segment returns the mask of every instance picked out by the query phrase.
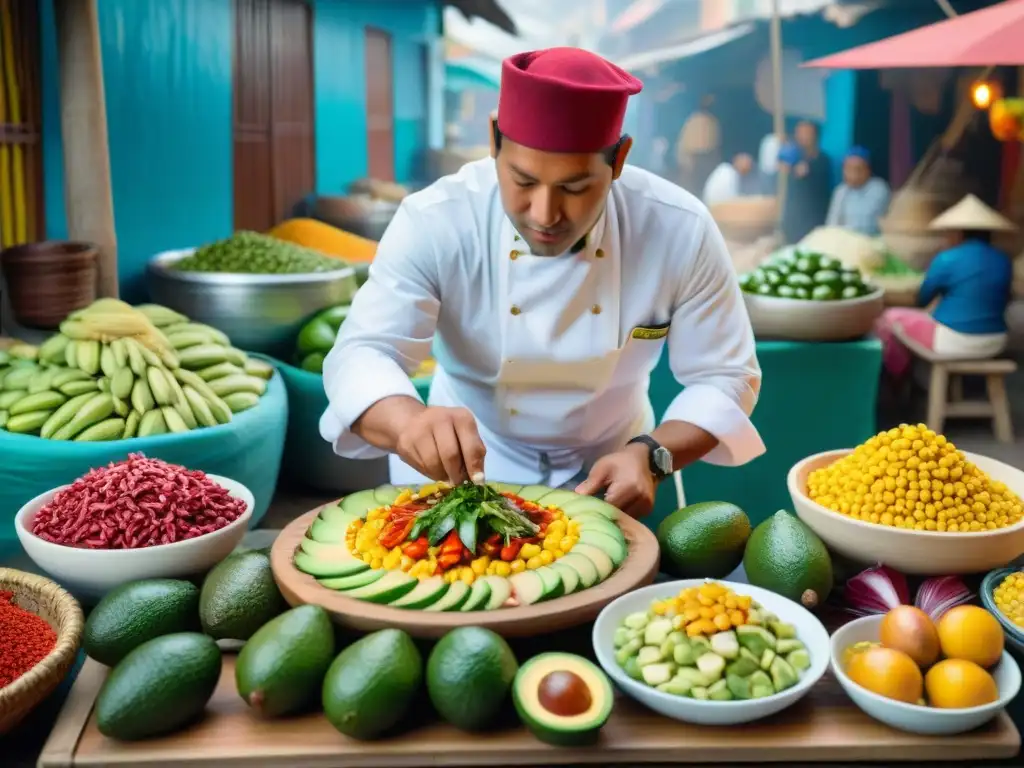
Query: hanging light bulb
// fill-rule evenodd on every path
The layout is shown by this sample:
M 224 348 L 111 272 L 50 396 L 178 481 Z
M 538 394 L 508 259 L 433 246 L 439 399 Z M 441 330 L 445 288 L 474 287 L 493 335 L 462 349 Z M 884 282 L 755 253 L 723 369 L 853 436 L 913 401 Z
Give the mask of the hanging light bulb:
M 981 110 L 986 110 L 997 100 L 1002 97 L 1002 89 L 999 83 L 991 81 L 979 81 L 972 84 L 971 89 L 971 100 L 975 107 Z

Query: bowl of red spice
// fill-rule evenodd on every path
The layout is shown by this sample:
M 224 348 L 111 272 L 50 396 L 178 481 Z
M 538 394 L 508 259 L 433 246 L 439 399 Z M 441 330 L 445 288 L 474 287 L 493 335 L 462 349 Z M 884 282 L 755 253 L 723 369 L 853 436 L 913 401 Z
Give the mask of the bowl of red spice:
M 61 683 L 74 663 L 79 647 L 84 624 L 83 612 L 77 601 L 65 590 L 50 579 L 14 569 L 0 568 L 0 736 L 10 731 Z
M 121 584 L 146 578 L 184 578 L 200 575 L 229 555 L 245 535 L 254 505 L 253 495 L 245 486 L 231 479 L 132 453 L 127 459 L 93 469 L 70 484 L 53 489 L 28 502 L 15 517 L 16 532 L 26 553 L 37 565 L 79 598 L 97 599 Z

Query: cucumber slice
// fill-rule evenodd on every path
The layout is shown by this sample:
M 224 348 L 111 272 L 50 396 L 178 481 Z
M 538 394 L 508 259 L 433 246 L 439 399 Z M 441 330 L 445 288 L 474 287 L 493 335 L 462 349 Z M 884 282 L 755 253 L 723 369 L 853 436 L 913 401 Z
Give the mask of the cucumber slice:
M 348 527 L 348 523 L 330 522 L 317 517 L 312 524 L 308 532 L 309 537 L 320 543 L 327 544 L 343 544 L 345 541 Z
M 581 584 L 581 580 L 578 572 L 570 566 L 564 565 L 561 561 L 557 561 L 550 566 L 558 575 L 562 579 L 563 587 L 563 592 L 566 596 L 579 590 Z
M 419 583 L 417 579 L 399 570 L 385 571 L 383 576 L 370 584 L 347 591 L 346 595 L 353 598 L 380 604 L 387 604 L 399 599 L 414 590 Z
M 512 586 L 510 582 L 507 578 L 498 576 L 486 576 L 483 580 L 487 582 L 490 588 L 490 592 L 488 601 L 484 610 L 495 610 L 504 606 L 512 594 Z
M 543 566 L 533 571 L 543 580 L 544 590 L 541 600 L 548 600 L 556 598 L 564 594 L 564 588 L 562 580 L 558 573 L 548 566 Z
M 370 569 L 350 576 L 337 578 L 318 579 L 318 583 L 326 588 L 338 591 L 343 591 L 355 589 L 372 583 L 380 579 L 388 572 L 380 569 Z
M 449 591 L 449 585 L 440 576 L 434 576 L 419 582 L 413 590 L 397 600 L 391 603 L 391 607 L 413 610 L 423 609 L 439 601 Z
M 581 554 L 575 552 L 575 548 L 558 561 L 558 564 L 572 569 L 578 574 L 581 588 L 589 588 L 602 579 L 601 578 L 596 567 L 592 561 Z
M 299 571 L 319 579 L 348 577 L 369 570 L 369 566 L 361 561 L 352 558 L 340 559 L 331 559 L 309 554 L 303 551 L 298 551 L 294 557 L 294 564 Z
M 579 543 L 571 550 L 570 554 L 576 553 L 581 555 L 592 562 L 597 571 L 600 582 L 606 579 L 614 572 L 615 567 L 613 562 L 606 552 L 590 544 Z
M 338 506 L 335 505 L 325 508 L 320 512 L 318 518 L 328 523 L 340 525 L 347 527 L 356 519 L 362 519 L 362 516 L 356 514 L 345 510 Z
M 624 541 L 619 537 L 615 537 L 603 532 L 586 530 L 581 532 L 579 539 L 579 544 L 592 545 L 605 552 L 611 560 L 614 566 L 618 566 L 625 560 L 628 550 Z
M 545 584 L 541 576 L 535 571 L 526 571 L 514 575 L 509 578 L 513 591 L 513 595 L 519 605 L 532 605 L 544 599 L 545 591 Z
M 459 580 L 450 585 L 449 589 L 443 597 L 433 604 L 423 610 L 437 612 L 458 611 L 468 598 L 471 590 L 469 586 Z
M 459 609 L 462 612 L 466 612 L 482 610 L 485 608 L 490 596 L 490 587 L 488 583 L 479 577 L 473 584 L 469 596 L 466 601 Z

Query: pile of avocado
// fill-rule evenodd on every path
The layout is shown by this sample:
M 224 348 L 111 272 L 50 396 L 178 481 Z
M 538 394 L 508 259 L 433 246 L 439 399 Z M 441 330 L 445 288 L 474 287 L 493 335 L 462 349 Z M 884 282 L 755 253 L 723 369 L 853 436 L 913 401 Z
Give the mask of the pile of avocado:
M 363 741 L 392 735 L 402 724 L 417 724 L 429 719 L 420 708 L 427 698 L 443 720 L 465 731 L 481 731 L 502 723 L 504 715 L 514 709 L 522 723 L 543 742 L 570 746 L 593 742 L 610 715 L 613 701 L 612 686 L 602 670 L 586 659 L 567 653 L 543 653 L 520 665 L 505 640 L 490 630 L 470 626 L 451 631 L 437 642 L 426 659 L 417 643 L 402 629 L 385 629 L 365 636 L 345 646 L 324 608 L 311 604 L 289 609 L 275 584 L 265 550 L 233 554 L 208 573 L 201 587 L 184 580 L 154 579 L 129 583 L 109 593 L 90 613 L 82 639 L 88 656 L 112 668 L 96 700 L 97 727 L 104 736 L 123 741 L 145 739 L 180 731 L 201 718 L 220 680 L 222 669 L 221 640 L 243 641 L 234 665 L 236 691 L 258 717 L 277 718 L 322 708 L 325 717 L 342 735 Z
M 774 695 L 797 684 L 801 673 L 810 667 L 810 658 L 804 645 L 796 636 L 796 629 L 768 612 L 751 609 L 751 616 L 758 624 L 748 624 L 712 635 L 688 637 L 682 632 L 674 631 L 671 619 L 640 612 L 628 615 L 615 633 L 616 659 L 629 676 L 661 691 L 700 700 L 727 701 L 763 698 Z
M 740 286 L 744 292 L 770 297 L 822 301 L 857 298 L 873 292 L 875 288 L 866 282 L 858 269 L 846 266 L 837 259 L 824 254 L 794 250 L 781 251 L 771 256 L 757 269 L 739 276 Z

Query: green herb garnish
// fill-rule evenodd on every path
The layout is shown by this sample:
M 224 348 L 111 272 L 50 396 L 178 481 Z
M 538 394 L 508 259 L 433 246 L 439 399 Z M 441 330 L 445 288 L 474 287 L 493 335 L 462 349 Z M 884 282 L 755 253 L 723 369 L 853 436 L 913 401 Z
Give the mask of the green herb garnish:
M 457 531 L 458 537 L 466 548 L 475 553 L 478 539 L 478 524 L 483 523 L 492 531 L 502 536 L 506 544 L 513 538 L 534 536 L 540 529 L 504 496 L 490 486 L 473 484 L 467 482 L 450 490 L 438 503 L 418 514 L 414 525 L 409 534 L 409 540 L 414 540 L 425 534 L 431 546 L 436 546 L 453 530 Z

